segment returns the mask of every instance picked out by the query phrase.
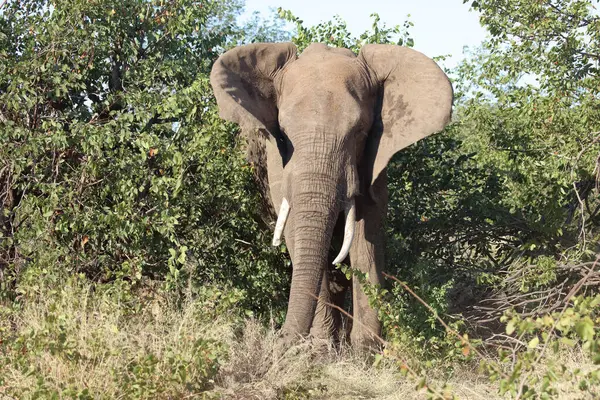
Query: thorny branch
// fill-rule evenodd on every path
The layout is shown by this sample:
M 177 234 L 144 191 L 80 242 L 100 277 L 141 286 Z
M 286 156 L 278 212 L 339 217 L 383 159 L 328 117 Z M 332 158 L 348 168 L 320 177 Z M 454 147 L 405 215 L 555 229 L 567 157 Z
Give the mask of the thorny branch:
M 312 293 L 307 293 L 312 297 L 316 299 L 317 301 L 321 301 L 327 306 L 337 310 L 347 317 L 353 321 L 353 323 L 357 323 L 367 330 L 383 347 L 388 347 L 389 343 L 379 335 L 372 330 L 367 326 L 360 321 L 353 318 L 353 316 L 346 311 L 340 307 L 336 305 L 326 301 L 320 298 Z M 412 369 L 406 360 L 396 353 L 389 354 L 398 361 L 400 361 L 403 369 L 405 369 L 412 379 L 419 379 L 419 376 L 414 369 Z M 441 399 L 446 397 L 440 392 L 430 386 L 426 386 L 426 389 L 437 396 Z
M 575 284 L 561 301 L 559 305 L 562 309 L 560 314 L 554 323 L 547 336 L 541 349 L 534 362 L 533 366 L 539 364 L 545 354 L 551 340 L 556 337 L 556 328 L 561 318 L 567 310 L 571 300 L 584 286 L 587 286 L 589 280 L 596 275 L 600 276 L 600 272 L 596 270 L 596 266 L 600 260 L 600 254 L 595 261 L 565 268 L 582 270 L 582 268 L 586 270 L 585 275 Z M 406 291 L 431 312 L 438 321 L 448 332 L 460 339 L 462 344 L 466 346 L 482 360 L 489 361 L 481 352 L 472 345 L 467 336 L 462 336 L 441 319 L 435 310 L 424 300 L 419 296 L 405 283 L 393 276 L 383 272 L 383 276 L 394 281 L 404 288 Z M 325 301 L 311 293 L 308 293 L 316 299 L 323 301 L 325 305 L 334 308 L 366 329 L 384 346 L 388 346 L 388 342 L 359 321 L 354 319 L 351 315 L 340 307 Z M 494 336 L 501 337 L 505 340 L 495 346 L 507 348 L 502 344 L 511 341 L 517 344 L 517 348 L 513 347 L 508 347 L 515 356 L 518 347 L 527 346 L 523 340 L 523 334 L 516 338 L 502 334 Z M 521 399 L 531 372 L 523 375 L 519 383 L 519 391 L 517 392 L 516 399 Z M 408 363 L 397 354 L 392 354 L 402 363 L 412 378 L 418 378 L 418 375 L 408 365 Z M 497 362 L 491 362 L 490 364 L 498 374 L 505 379 L 509 379 L 509 376 Z M 434 388 L 427 388 L 432 392 L 437 394 Z M 590 268 L 585 267 L 591 264 Z
M 510 309 L 516 309 L 522 317 L 532 317 L 550 313 L 560 308 L 564 303 L 573 287 L 577 286 L 583 277 L 584 279 L 582 285 L 586 287 L 600 287 L 600 271 L 589 272 L 588 268 L 597 262 L 593 261 L 574 265 L 558 265 L 557 284 L 550 288 L 524 293 L 519 288 L 519 283 L 522 279 L 523 267 L 513 272 L 505 278 L 503 288 L 495 292 L 471 309 L 475 312 L 467 319 L 481 327 L 494 322 L 506 311 Z M 499 337 L 494 334 L 487 340 L 493 344 Z M 582 278 L 576 283 L 572 282 L 577 273 Z
M 467 346 L 469 350 L 473 352 L 482 359 L 485 359 L 485 356 L 477 349 L 473 346 L 467 338 L 461 335 L 457 331 L 453 329 L 439 317 L 438 313 L 425 301 L 419 296 L 405 283 L 401 281 L 397 278 L 384 272 L 383 271 L 382 275 L 387 278 L 393 280 L 401 286 L 418 301 L 428 309 L 446 330 L 449 334 L 450 333 L 459 339 L 463 345 Z M 509 378 L 504 372 L 500 371 L 504 378 Z

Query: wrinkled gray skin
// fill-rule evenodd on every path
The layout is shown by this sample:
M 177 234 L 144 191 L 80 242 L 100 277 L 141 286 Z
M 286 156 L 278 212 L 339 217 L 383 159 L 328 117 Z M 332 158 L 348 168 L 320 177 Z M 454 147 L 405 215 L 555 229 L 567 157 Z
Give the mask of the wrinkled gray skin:
M 287 341 L 310 335 L 326 338 L 336 334 L 340 320 L 339 312 L 325 303 L 342 305 L 347 285 L 333 269 L 331 262 L 339 250 L 346 219 L 343 214 L 354 201 L 356 209 L 353 240 L 346 263 L 368 274 L 371 283 L 379 283 L 384 262 L 384 221 L 387 205 L 386 166 L 391 157 L 402 148 L 443 129 L 450 119 L 453 94 L 449 79 L 432 60 L 412 49 L 391 45 L 365 45 L 357 57 L 350 50 L 333 48 L 320 44 L 312 44 L 298 58 L 296 47 L 292 43 L 254 44 L 234 48 L 221 56 L 212 69 L 211 80 L 222 118 L 239 124 L 249 141 L 248 157 L 254 163 L 266 197 L 272 202 L 273 210 L 279 212 L 283 197 L 289 202 L 290 209 L 284 231 L 284 238 L 292 259 L 293 271 L 287 316 L 283 329 Z M 380 334 L 380 322 L 355 278 L 352 287 L 354 321 L 350 337 L 353 345 L 368 346 L 374 344 L 374 334 Z

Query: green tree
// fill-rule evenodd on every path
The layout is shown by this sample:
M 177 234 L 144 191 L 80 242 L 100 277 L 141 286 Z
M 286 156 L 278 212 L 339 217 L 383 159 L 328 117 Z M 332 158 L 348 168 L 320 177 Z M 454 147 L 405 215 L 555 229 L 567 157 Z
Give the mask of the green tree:
M 375 43 L 405 45 L 412 48 L 413 40 L 409 33 L 409 29 L 413 24 L 407 19 L 402 26 L 398 25 L 391 27 L 387 27 L 385 23 L 381 24 L 381 20 L 378 14 L 370 14 L 373 21 L 371 28 L 357 37 L 350 32 L 345 21 L 338 15 L 334 16 L 332 20 L 320 23 L 311 27 L 304 26 L 304 21 L 294 15 L 290 10 L 285 10 L 279 7 L 278 12 L 279 17 L 288 22 L 295 25 L 295 31 L 291 41 L 297 46 L 299 53 L 312 43 L 324 43 L 331 46 L 338 47 L 345 47 L 357 53 L 364 44 Z
M 464 311 L 478 319 L 492 320 L 506 309 L 519 304 L 519 311 L 536 314 L 553 310 L 565 295 L 562 291 L 579 280 L 586 268 L 575 266 L 591 259 L 598 248 L 599 232 L 596 160 L 600 151 L 599 138 L 598 79 L 597 40 L 600 21 L 590 1 L 491 0 L 470 2 L 481 15 L 481 24 L 489 30 L 491 37 L 451 74 L 455 90 L 454 122 L 443 134 L 427 138 L 394 158 L 397 173 L 391 178 L 390 236 L 390 258 L 396 266 L 396 274 L 418 290 L 440 311 Z M 427 320 L 422 314 L 408 314 L 412 326 L 421 326 Z M 488 307 L 472 308 L 484 299 Z
M 2 203 L 0 257 L 3 289 L 19 280 L 44 274 L 83 272 L 97 280 L 125 279 L 136 283 L 145 276 L 163 279 L 174 289 L 189 282 L 220 281 L 247 290 L 249 309 L 264 310 L 285 301 L 286 270 L 281 256 L 267 246 L 259 213 L 261 205 L 253 183 L 251 169 L 244 160 L 232 129 L 219 119 L 207 76 L 218 51 L 241 30 L 234 24 L 240 3 L 236 1 L 157 1 L 141 0 L 111 1 L 55 0 L 6 1 L 0 16 L 0 199 Z
M 600 151 L 600 117 L 598 105 L 600 81 L 598 73 L 600 21 L 594 6 L 598 1 L 547 1 L 485 0 L 470 3 L 481 15 L 481 22 L 492 36 L 472 58 L 458 69 L 459 110 L 466 149 L 477 153 L 478 162 L 497 173 L 505 193 L 499 201 L 522 227 L 516 232 L 519 246 L 512 253 L 523 257 L 526 264 L 539 265 L 529 269 L 539 284 L 551 284 L 561 272 L 556 270 L 557 264 L 584 261 L 597 251 L 598 233 L 598 194 L 596 180 L 596 160 Z M 546 270 L 548 280 L 539 280 L 540 270 Z M 523 283 L 522 289 L 531 289 L 536 284 Z

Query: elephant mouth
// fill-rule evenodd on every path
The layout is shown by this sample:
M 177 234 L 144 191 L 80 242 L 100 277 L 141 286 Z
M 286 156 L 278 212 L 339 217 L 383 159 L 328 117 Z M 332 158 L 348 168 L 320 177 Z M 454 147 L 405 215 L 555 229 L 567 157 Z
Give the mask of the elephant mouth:
M 342 262 L 348 255 L 354 238 L 356 221 L 356 210 L 355 199 L 352 197 L 345 207 L 345 214 L 346 214 L 343 243 L 339 253 L 332 263 L 334 265 Z M 281 240 L 285 225 L 291 208 L 289 203 L 286 198 L 283 198 L 278 215 L 272 242 L 273 246 L 278 246 L 281 244 Z

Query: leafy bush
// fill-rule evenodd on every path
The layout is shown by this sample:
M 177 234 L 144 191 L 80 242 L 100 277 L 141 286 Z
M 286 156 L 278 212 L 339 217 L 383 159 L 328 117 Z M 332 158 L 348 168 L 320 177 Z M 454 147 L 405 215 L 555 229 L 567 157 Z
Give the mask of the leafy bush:
M 600 294 L 593 297 L 581 296 L 569 298 L 562 310 L 535 318 L 524 318 L 514 312 L 508 312 L 501 320 L 506 323 L 506 333 L 513 342 L 511 348 L 498 348 L 501 367 L 489 361 L 483 363 L 490 374 L 491 380 L 500 380 L 500 394 L 509 393 L 517 398 L 529 398 L 561 396 L 566 382 L 572 384 L 566 389 L 578 388 L 582 395 L 595 396 L 600 388 L 600 369 L 592 367 L 583 367 L 570 368 L 557 362 L 545 353 L 551 348 L 555 354 L 579 345 L 585 353 L 584 357 L 592 359 L 595 366 L 600 365 Z
M 237 4 L 224 1 L 201 2 L 172 2 L 133 0 L 122 2 L 54 1 L 50 8 L 45 1 L 8 1 L 0 20 L 0 173 L 2 210 L 0 256 L 4 288 L 33 270 L 63 269 L 102 281 L 122 279 L 138 282 L 144 275 L 166 280 L 170 287 L 179 289 L 191 282 L 229 282 L 248 292 L 247 310 L 265 312 L 284 303 L 288 274 L 281 255 L 264 245 L 266 232 L 260 217 L 261 206 L 249 166 L 245 162 L 232 128 L 219 119 L 207 76 L 218 47 L 226 45 L 237 28 L 213 17 L 236 11 Z

